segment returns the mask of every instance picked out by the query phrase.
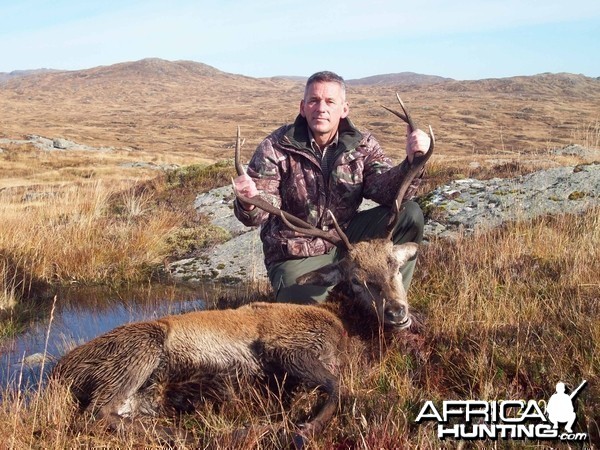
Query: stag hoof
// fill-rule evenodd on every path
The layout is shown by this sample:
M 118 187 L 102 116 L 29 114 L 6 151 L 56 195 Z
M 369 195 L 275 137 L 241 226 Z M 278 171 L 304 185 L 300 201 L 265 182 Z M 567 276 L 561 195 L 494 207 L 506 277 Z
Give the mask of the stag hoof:
M 305 448 L 309 441 L 307 437 L 299 433 L 294 433 L 293 437 L 292 438 L 292 442 L 295 450 L 301 450 Z

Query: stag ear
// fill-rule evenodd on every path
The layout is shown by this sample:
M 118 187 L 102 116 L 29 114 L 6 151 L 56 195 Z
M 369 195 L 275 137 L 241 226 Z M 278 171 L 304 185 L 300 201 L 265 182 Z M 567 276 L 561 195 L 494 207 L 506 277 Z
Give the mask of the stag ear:
M 410 242 L 408 243 L 400 244 L 394 246 L 394 256 L 397 261 L 401 267 L 405 265 L 408 261 L 410 259 L 416 255 L 418 248 L 418 244 Z
M 312 271 L 300 276 L 296 279 L 296 283 L 300 285 L 308 284 L 320 286 L 333 286 L 339 283 L 342 279 L 342 273 L 339 261 L 327 265 L 319 269 Z

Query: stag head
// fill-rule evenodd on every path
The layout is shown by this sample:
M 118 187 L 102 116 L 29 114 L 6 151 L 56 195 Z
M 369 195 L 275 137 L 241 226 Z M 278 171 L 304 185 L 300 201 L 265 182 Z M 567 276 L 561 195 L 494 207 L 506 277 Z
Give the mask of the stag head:
M 373 240 L 358 242 L 352 245 L 343 259 L 301 276 L 297 280 L 297 284 L 309 284 L 323 286 L 340 286 L 359 307 L 366 311 L 375 310 L 379 324 L 386 329 L 398 330 L 410 326 L 411 321 L 407 297 L 400 269 L 417 253 L 418 245 L 414 243 L 395 245 L 388 239 L 379 238 Z

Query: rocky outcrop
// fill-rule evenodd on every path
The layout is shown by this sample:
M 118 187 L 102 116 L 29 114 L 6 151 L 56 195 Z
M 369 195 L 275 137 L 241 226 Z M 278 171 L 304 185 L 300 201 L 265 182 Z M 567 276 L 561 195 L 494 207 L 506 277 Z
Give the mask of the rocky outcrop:
M 70 150 L 107 152 L 114 151 L 114 147 L 95 147 L 77 143 L 63 138 L 52 138 L 52 139 L 36 135 L 29 135 L 24 139 L 8 139 L 6 138 L 0 139 L 0 145 L 5 144 L 20 145 L 31 144 L 36 148 L 43 151 L 65 151 Z
M 477 229 L 494 227 L 510 221 L 531 219 L 544 214 L 579 213 L 600 204 L 600 163 L 561 167 L 537 172 L 511 179 L 502 179 L 498 178 L 482 181 L 471 179 L 457 180 L 437 188 L 419 200 L 430 219 L 426 225 L 425 235 L 451 237 L 459 230 L 471 232 Z
M 531 219 L 544 214 L 581 213 L 600 204 L 600 163 L 549 169 L 510 179 L 497 178 L 483 181 L 472 179 L 457 180 L 438 188 L 418 199 L 428 218 L 425 231 L 425 240 L 437 236 L 452 238 L 459 232 L 466 232 L 498 226 L 509 221 Z M 235 281 L 265 278 L 265 272 L 258 229 L 244 227 L 233 215 L 232 207 L 233 193 L 229 185 L 198 196 L 194 205 L 199 212 L 209 216 L 213 224 L 230 231 L 233 238 L 224 244 L 216 246 L 200 257 L 175 262 L 169 268 L 175 277 L 190 280 L 210 280 Z M 373 207 L 373 202 L 364 202 L 362 208 Z
M 207 251 L 201 257 L 189 258 L 175 262 L 170 265 L 170 271 L 175 277 L 193 281 L 215 280 L 235 282 L 246 279 L 262 279 L 266 277 L 266 272 L 263 261 L 262 245 L 257 227 L 250 228 L 243 225 L 233 214 L 233 192 L 231 186 L 224 186 L 199 195 L 194 202 L 194 206 L 198 212 L 209 217 L 213 225 L 218 226 L 230 232 L 232 236 L 230 240 Z

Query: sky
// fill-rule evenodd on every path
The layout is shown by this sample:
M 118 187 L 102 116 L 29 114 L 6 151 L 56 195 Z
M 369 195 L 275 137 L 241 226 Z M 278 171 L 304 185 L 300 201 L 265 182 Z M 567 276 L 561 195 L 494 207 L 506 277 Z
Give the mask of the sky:
M 205 63 L 222 71 L 254 77 L 265 77 L 285 75 L 306 76 L 320 70 L 333 70 L 347 79 L 408 71 L 463 80 L 563 72 L 577 73 L 600 78 L 600 0 L 412 0 L 254 0 L 167 0 L 0 0 L 0 72 L 44 68 L 76 70 L 152 57 L 170 60 L 188 60 Z

